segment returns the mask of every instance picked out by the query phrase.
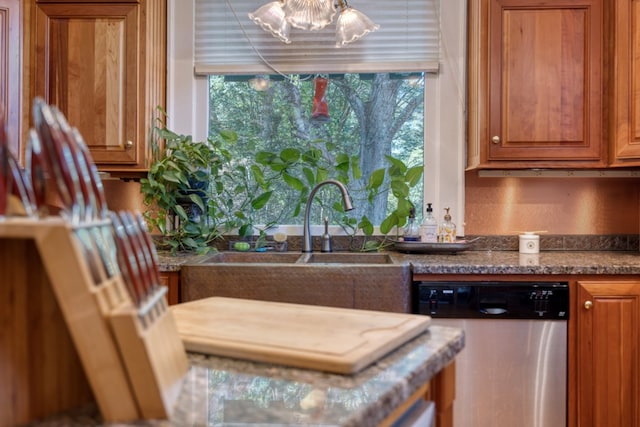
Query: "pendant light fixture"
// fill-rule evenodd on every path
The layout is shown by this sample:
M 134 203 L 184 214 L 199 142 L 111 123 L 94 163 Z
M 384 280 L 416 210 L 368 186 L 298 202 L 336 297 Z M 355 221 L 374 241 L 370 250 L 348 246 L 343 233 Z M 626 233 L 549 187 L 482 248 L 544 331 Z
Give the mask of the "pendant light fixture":
M 291 43 L 290 34 L 291 27 L 307 31 L 315 31 L 320 30 L 332 23 L 336 14 L 338 15 L 336 22 L 336 47 L 340 47 L 353 42 L 363 37 L 370 32 L 377 30 L 379 26 L 372 21 L 364 14 L 348 5 L 347 0 L 337 0 L 337 4 L 332 0 L 276 0 L 264 5 L 248 15 L 251 20 L 278 39 L 287 44 Z

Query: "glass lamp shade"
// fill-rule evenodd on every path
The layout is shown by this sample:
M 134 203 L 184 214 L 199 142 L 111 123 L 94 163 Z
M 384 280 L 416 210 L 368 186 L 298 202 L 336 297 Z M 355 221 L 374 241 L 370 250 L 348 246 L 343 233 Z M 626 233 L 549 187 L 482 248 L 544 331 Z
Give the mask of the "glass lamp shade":
M 290 24 L 285 18 L 285 14 L 282 1 L 278 0 L 265 4 L 252 13 L 248 13 L 250 19 L 264 30 L 270 33 L 281 41 L 287 44 L 292 43 L 289 38 L 290 28 Z
M 367 34 L 376 30 L 379 29 L 379 25 L 376 24 L 364 14 L 350 7 L 345 7 L 340 13 L 336 25 L 336 47 L 341 47 L 347 44 L 355 41 L 363 37 Z
M 305 30 L 319 30 L 331 23 L 336 12 L 333 0 L 286 0 L 283 7 L 286 19 L 293 27 Z

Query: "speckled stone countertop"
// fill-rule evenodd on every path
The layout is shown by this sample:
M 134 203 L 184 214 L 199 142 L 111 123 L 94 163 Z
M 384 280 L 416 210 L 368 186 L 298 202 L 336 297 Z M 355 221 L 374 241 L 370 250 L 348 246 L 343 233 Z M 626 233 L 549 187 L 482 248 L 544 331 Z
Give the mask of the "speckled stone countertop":
M 590 275 L 594 274 L 605 275 L 640 274 L 640 252 L 600 251 L 543 251 L 538 254 L 521 254 L 516 251 L 469 251 L 451 255 L 425 255 L 407 254 L 398 256 L 398 261 L 411 263 L 413 274 L 543 274 L 550 275 L 563 274 Z
M 431 325 L 429 330 L 358 373 L 353 375 L 341 375 L 190 353 L 191 368 L 185 378 L 170 421 L 141 421 L 131 425 L 176 426 L 220 426 L 231 425 L 258 426 L 348 426 L 359 427 L 376 426 L 423 384 L 445 367 L 464 347 L 465 336 L 461 329 Z M 75 426 L 102 425 L 95 408 L 82 408 L 78 411 L 35 424 L 39 426 Z
M 455 254 L 408 254 L 389 251 L 394 263 L 410 264 L 414 274 L 581 274 L 585 275 L 596 274 L 610 274 L 614 275 L 631 274 L 640 274 L 640 251 L 542 251 L 538 254 L 521 254 L 517 251 L 470 250 L 459 252 Z M 160 256 L 160 269 L 164 271 L 179 271 L 182 265 L 200 262 L 204 257 L 191 255 L 174 257 Z

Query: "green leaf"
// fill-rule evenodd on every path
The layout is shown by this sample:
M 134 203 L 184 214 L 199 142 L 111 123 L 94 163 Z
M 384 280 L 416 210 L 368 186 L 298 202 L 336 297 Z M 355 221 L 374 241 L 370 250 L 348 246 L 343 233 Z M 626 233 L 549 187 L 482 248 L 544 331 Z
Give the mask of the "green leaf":
M 402 161 L 391 156 L 386 155 L 385 157 L 391 164 L 391 165 L 389 169 L 390 176 L 404 176 L 405 173 L 407 169 L 407 167 Z
M 245 224 L 240 227 L 238 232 L 241 237 L 245 237 L 253 234 L 253 225 L 251 224 Z
M 336 157 L 336 163 L 338 164 L 345 163 L 349 164 L 350 160 L 348 156 L 347 155 L 343 153 L 339 153 Z
M 267 164 L 272 170 L 277 172 L 281 172 L 287 169 L 288 165 L 288 164 L 284 162 L 280 159 L 278 158 L 274 158 L 271 163 Z
M 265 180 L 264 175 L 261 169 L 256 165 L 251 165 L 251 169 L 252 175 L 258 184 L 262 185 L 265 184 Z
M 351 166 L 353 178 L 357 180 L 361 178 L 362 176 L 362 172 L 359 165 L 360 161 L 358 156 L 352 156 L 351 161 Z
M 379 188 L 382 184 L 384 182 L 385 174 L 385 169 L 380 168 L 372 172 L 369 178 L 368 188 L 369 187 L 375 190 Z
M 322 168 L 318 168 L 317 172 L 316 173 L 316 182 L 318 182 L 319 183 L 328 179 L 328 172 L 326 169 Z
M 398 217 L 393 213 L 390 214 L 390 215 L 385 218 L 382 222 L 380 226 L 380 232 L 383 234 L 388 234 L 393 228 L 395 226 L 398 224 Z
M 423 166 L 414 166 L 407 171 L 405 181 L 410 185 L 408 186 L 413 187 L 420 182 L 423 172 L 424 169 Z
M 232 130 L 223 130 L 219 132 L 219 134 L 224 141 L 228 143 L 234 143 L 238 140 L 238 136 L 236 132 Z
M 280 153 L 280 157 L 284 162 L 293 163 L 299 160 L 301 155 L 300 151 L 294 148 L 284 148 Z
M 315 184 L 315 177 L 313 172 L 311 168 L 305 167 L 303 169 L 303 173 L 309 185 L 312 186 Z
M 303 182 L 299 179 L 285 172 L 282 176 L 285 182 L 291 187 L 296 190 L 300 191 L 305 188 L 305 186 Z
M 374 227 L 372 223 L 370 221 L 367 216 L 363 216 L 358 224 L 358 228 L 362 229 L 363 233 L 367 236 L 371 236 L 372 235 L 374 231 Z
M 182 219 L 180 220 L 186 221 L 188 220 L 188 216 L 183 207 L 179 205 L 174 205 L 173 208 L 174 212 Z
M 188 196 L 189 200 L 190 200 L 198 206 L 200 210 L 204 212 L 205 210 L 205 206 L 202 198 L 196 194 L 191 194 Z
M 365 242 L 364 247 L 364 251 L 367 252 L 379 251 L 380 249 L 380 245 L 377 241 L 373 240 L 369 240 Z
M 253 209 L 258 210 L 264 207 L 269 200 L 272 194 L 272 191 L 268 191 L 263 193 L 259 196 L 255 198 L 251 201 L 251 205 Z
M 256 152 L 255 158 L 256 162 L 257 162 L 264 165 L 269 165 L 276 157 L 277 156 L 273 153 L 265 151 L 261 151 L 257 153 Z
M 303 153 L 302 158 L 303 161 L 312 165 L 316 165 L 318 161 L 322 158 L 322 151 L 318 149 L 311 149 Z
M 410 209 L 414 206 L 413 205 L 408 199 L 400 199 L 399 198 L 397 207 L 395 211 L 399 217 L 408 217 L 410 213 Z
M 392 180 L 391 183 L 391 189 L 394 196 L 399 199 L 408 197 L 410 190 L 409 186 L 403 181 L 397 180 Z

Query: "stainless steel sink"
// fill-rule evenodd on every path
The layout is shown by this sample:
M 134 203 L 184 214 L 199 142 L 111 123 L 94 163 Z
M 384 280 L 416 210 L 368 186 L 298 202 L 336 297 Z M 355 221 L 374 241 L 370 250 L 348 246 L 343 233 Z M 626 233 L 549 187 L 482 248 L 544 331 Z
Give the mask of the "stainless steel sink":
M 254 264 L 267 263 L 295 263 L 301 258 L 302 254 L 298 252 L 236 252 L 230 251 L 228 252 L 220 252 L 212 255 L 204 260 L 203 260 L 202 264 L 211 263 L 250 263 Z
M 389 264 L 393 264 L 393 260 L 389 254 L 383 253 L 368 253 L 346 252 L 331 252 L 323 253 L 318 253 L 306 254 L 302 261 L 306 263 L 315 264 L 365 264 L 370 265 Z

